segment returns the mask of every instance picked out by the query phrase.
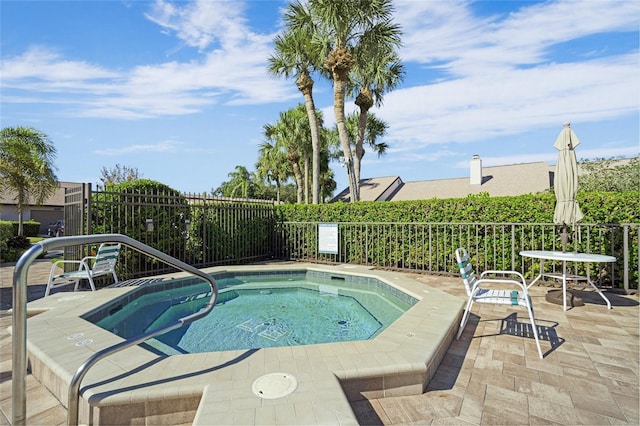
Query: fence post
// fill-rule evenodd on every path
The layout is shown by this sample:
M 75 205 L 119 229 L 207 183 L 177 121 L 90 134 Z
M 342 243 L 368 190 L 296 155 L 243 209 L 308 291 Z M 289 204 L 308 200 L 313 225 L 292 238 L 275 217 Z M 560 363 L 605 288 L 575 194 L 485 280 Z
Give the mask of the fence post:
M 86 187 L 86 191 L 83 195 L 83 199 L 86 200 L 86 218 L 84 218 L 84 222 L 86 222 L 86 235 L 92 235 L 92 193 L 93 195 L 92 188 L 92 184 L 87 182 Z
M 628 225 L 623 225 L 623 286 L 626 294 L 628 293 L 629 287 L 629 257 L 628 234 Z

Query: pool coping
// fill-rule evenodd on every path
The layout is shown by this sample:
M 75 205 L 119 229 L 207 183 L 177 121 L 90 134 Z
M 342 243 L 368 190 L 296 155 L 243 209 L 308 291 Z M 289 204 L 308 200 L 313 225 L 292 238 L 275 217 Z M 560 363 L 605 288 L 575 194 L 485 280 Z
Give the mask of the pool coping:
M 379 279 L 408 293 L 420 301 L 373 340 L 183 355 L 161 357 L 139 346 L 132 347 L 103 360 L 87 374 L 83 381 L 80 420 L 96 423 L 128 423 L 137 418 L 156 423 L 192 422 L 196 424 L 222 423 L 227 424 L 284 423 L 311 424 L 358 424 L 349 403 L 357 400 L 421 394 L 433 376 L 455 333 L 464 304 L 464 300 L 405 277 L 399 273 L 352 265 L 324 265 L 297 263 L 291 264 L 225 266 L 202 269 L 206 272 L 258 271 L 266 268 L 285 271 L 298 270 L 344 273 Z M 122 341 L 122 339 L 80 318 L 83 314 L 133 289 L 124 287 L 77 293 L 59 293 L 29 303 L 27 334 L 29 358 L 33 374 L 66 406 L 68 385 L 76 369 L 95 352 Z M 258 377 L 275 372 L 289 373 L 297 378 L 297 390 L 284 398 L 262 399 L 253 394 L 251 386 Z M 171 273 L 167 278 L 185 276 Z

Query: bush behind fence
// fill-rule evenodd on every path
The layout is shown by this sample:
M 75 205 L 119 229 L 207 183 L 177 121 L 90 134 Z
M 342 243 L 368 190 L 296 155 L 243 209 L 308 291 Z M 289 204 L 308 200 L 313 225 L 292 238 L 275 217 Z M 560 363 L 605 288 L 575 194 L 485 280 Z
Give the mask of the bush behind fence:
M 320 253 L 318 249 L 318 222 L 286 222 L 278 225 L 283 258 L 316 262 L 353 263 L 383 268 L 440 274 L 457 274 L 458 270 L 454 255 L 456 247 L 465 247 L 470 251 L 479 270 L 519 270 L 528 278 L 534 278 L 539 272 L 539 262 L 519 255 L 522 250 L 561 250 L 559 227 L 553 224 L 507 223 L 338 223 L 338 254 Z M 639 272 L 638 266 L 640 231 L 640 224 L 582 224 L 578 226 L 566 250 L 609 255 L 617 257 L 616 263 L 602 264 L 575 263 L 570 265 L 570 273 L 584 276 L 588 272 L 593 277 L 598 277 L 601 285 L 629 289 L 637 289 Z M 545 272 L 557 273 L 561 267 L 560 263 L 545 262 Z
M 384 268 L 441 274 L 457 274 L 454 256 L 455 248 L 467 247 L 479 269 L 513 269 L 521 271 L 530 278 L 538 274 L 539 263 L 519 256 L 520 250 L 560 250 L 559 226 L 549 223 L 481 223 L 475 220 L 462 222 L 417 220 L 421 217 L 460 216 L 462 210 L 478 215 L 475 203 L 494 203 L 503 208 L 506 200 L 483 197 L 470 197 L 460 200 L 431 200 L 412 203 L 364 203 L 309 206 L 275 206 L 273 202 L 261 200 L 240 200 L 179 193 L 166 186 L 152 181 L 140 180 L 134 184 L 130 183 L 97 191 L 85 188 L 80 197 L 78 188 L 69 190 L 65 211 L 68 235 L 80 235 L 84 233 L 122 233 L 197 267 L 275 259 L 352 263 Z M 600 285 L 638 289 L 640 224 L 636 223 L 580 224 L 576 226 L 566 250 L 611 255 L 618 259 L 613 265 L 573 264 L 571 273 L 585 275 L 587 267 L 592 276 L 600 278 Z M 123 279 L 168 272 L 169 268 L 132 250 L 125 250 L 119 268 Z M 328 222 L 339 223 L 339 251 L 337 255 L 320 254 L 318 250 L 318 224 Z M 537 209 L 547 215 L 552 212 L 553 200 L 546 194 L 514 198 L 519 204 L 538 205 Z M 341 220 L 350 216 L 389 218 L 400 217 L 403 221 Z M 628 207 L 629 194 L 614 195 L 620 204 Z M 82 256 L 91 248 L 66 252 L 64 256 Z M 610 209 L 615 214 L 630 217 L 630 209 Z M 595 212 L 586 201 L 593 198 L 601 203 L 604 196 L 586 198 L 584 210 Z M 544 272 L 554 272 L 559 265 L 547 261 Z M 307 216 L 310 220 L 295 220 Z

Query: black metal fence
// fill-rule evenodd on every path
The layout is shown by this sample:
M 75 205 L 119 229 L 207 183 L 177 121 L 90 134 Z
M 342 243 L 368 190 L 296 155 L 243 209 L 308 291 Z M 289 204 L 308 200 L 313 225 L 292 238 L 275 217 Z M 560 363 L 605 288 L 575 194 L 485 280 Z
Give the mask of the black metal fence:
M 516 269 L 531 278 L 539 273 L 539 263 L 519 255 L 521 250 L 560 250 L 559 228 L 553 224 L 505 223 L 337 223 L 337 254 L 322 253 L 318 245 L 320 224 L 316 222 L 276 222 L 275 205 L 271 201 L 207 197 L 202 195 L 166 193 L 159 191 L 136 192 L 92 191 L 90 183 L 81 187 L 68 189 L 65 210 L 67 236 L 102 233 L 121 233 L 197 267 L 254 262 L 267 259 L 281 259 L 331 263 L 351 263 L 384 268 L 436 274 L 457 274 L 454 250 L 462 245 L 469 250 L 480 270 L 495 269 Z M 587 267 L 591 276 L 598 278 L 600 285 L 628 289 L 638 289 L 640 246 L 640 224 L 580 224 L 575 229 L 567 250 L 616 256 L 616 263 L 602 264 L 575 263 L 571 265 L 573 275 L 585 275 Z M 170 272 L 165 265 L 131 250 L 125 250 L 119 263 L 119 274 L 123 279 Z M 65 251 L 65 258 L 78 259 L 96 248 L 84 247 Z M 546 261 L 545 272 L 555 273 L 561 265 Z
M 507 223 L 338 223 L 337 254 L 322 253 L 317 244 L 319 238 L 317 222 L 288 222 L 278 224 L 278 233 L 282 248 L 280 256 L 288 259 L 327 263 L 354 263 L 382 268 L 439 274 L 459 274 L 454 254 L 457 247 L 466 247 L 480 270 L 515 270 L 523 272 L 525 277 L 532 278 L 538 275 L 540 266 L 538 261 L 520 256 L 520 250 L 561 250 L 560 234 L 557 226 L 553 224 Z M 600 285 L 626 289 L 638 289 L 638 277 L 640 273 L 639 258 L 640 224 L 580 224 L 576 229 L 566 251 L 611 255 L 617 258 L 616 263 L 598 264 L 574 263 L 570 265 L 570 274 L 585 276 L 588 267 L 590 275 L 597 278 Z M 545 272 L 558 273 L 561 269 L 561 263 L 545 262 Z
M 215 265 L 245 263 L 272 258 L 276 255 L 274 251 L 274 203 L 270 201 L 216 197 L 188 194 L 177 194 L 173 192 L 158 190 L 92 190 L 90 183 L 67 191 L 65 213 L 68 235 L 102 234 L 117 233 L 126 235 L 185 262 L 200 268 Z M 125 279 L 170 272 L 171 268 L 131 249 L 123 249 L 118 264 L 118 276 Z M 64 253 L 67 258 L 78 259 L 95 251 L 96 247 L 75 247 Z

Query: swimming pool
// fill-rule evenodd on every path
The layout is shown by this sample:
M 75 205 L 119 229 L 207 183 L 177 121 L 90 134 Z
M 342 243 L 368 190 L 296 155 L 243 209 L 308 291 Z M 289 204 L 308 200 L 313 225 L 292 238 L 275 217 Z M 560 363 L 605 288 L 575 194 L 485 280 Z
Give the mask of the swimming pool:
M 309 273 L 350 288 L 382 283 L 389 292 L 418 301 L 386 328 L 369 339 L 291 346 L 168 355 L 140 344 L 113 354 L 88 372 L 83 382 L 80 403 L 80 419 L 82 423 L 103 424 L 127 424 L 133 420 L 159 424 L 274 424 L 279 417 L 288 424 L 357 424 L 350 403 L 358 400 L 422 394 L 433 376 L 457 330 L 465 300 L 436 289 L 441 277 L 429 277 L 434 286 L 413 280 L 405 274 L 354 265 L 323 265 L 304 263 L 277 263 L 272 265 L 231 265 L 209 268 L 203 271 L 220 279 L 236 277 L 236 288 L 252 286 L 243 277 L 265 274 L 270 279 L 282 275 Z M 28 358 L 33 376 L 49 389 L 59 401 L 67 402 L 70 379 L 82 363 L 97 352 L 122 343 L 125 339 L 96 325 L 97 321 L 124 308 L 127 303 L 141 296 L 149 285 L 136 287 L 114 287 L 93 292 L 59 293 L 28 303 Z M 256 384 L 275 384 L 272 388 L 294 390 L 291 394 L 266 401 L 255 394 Z M 178 273 L 148 278 L 168 288 L 173 288 L 186 275 Z M 295 378 L 296 387 L 274 379 Z
M 311 271 L 248 275 L 232 275 L 228 273 L 213 275 L 219 287 L 219 293 L 214 310 L 207 316 L 189 325 L 147 341 L 148 346 L 166 354 L 192 353 L 288 346 L 371 339 L 379 334 L 416 303 L 417 299 L 375 279 L 362 279 L 344 274 L 328 276 Z M 128 295 L 86 315 L 86 319 L 119 336 L 127 339 L 161 327 L 199 310 L 205 306 L 211 295 L 208 283 L 196 283 L 191 279 L 182 279 L 164 283 L 147 285 Z

